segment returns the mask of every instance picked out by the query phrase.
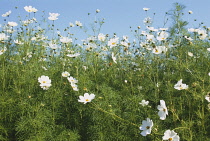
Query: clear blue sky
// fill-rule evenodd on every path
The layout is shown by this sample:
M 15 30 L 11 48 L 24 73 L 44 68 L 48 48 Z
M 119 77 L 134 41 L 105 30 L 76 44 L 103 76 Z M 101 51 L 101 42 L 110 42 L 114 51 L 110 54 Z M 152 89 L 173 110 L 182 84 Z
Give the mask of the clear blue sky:
M 154 27 L 158 28 L 163 26 L 164 14 L 168 11 L 173 8 L 173 3 L 178 2 L 186 6 L 185 12 L 187 16 L 187 20 L 190 20 L 189 26 L 196 27 L 199 22 L 204 22 L 206 26 L 210 25 L 210 7 L 210 0 L 0 0 L 0 15 L 1 15 L 10 10 L 12 11 L 10 21 L 15 21 L 17 15 L 21 15 L 23 17 L 28 14 L 23 8 L 24 6 L 28 6 L 30 5 L 38 9 L 37 16 L 38 17 L 42 15 L 42 11 L 45 11 L 47 18 L 49 12 L 56 13 L 60 13 L 59 19 L 55 23 L 58 28 L 61 29 L 68 26 L 70 21 L 74 23 L 77 19 L 87 26 L 94 18 L 94 14 L 96 9 L 100 9 L 101 12 L 96 15 L 100 18 L 105 18 L 105 23 L 103 27 L 101 32 L 105 34 L 107 33 L 112 34 L 110 33 L 116 32 L 119 36 L 126 35 L 130 35 L 130 26 L 134 28 L 138 26 L 145 27 L 142 21 L 146 16 L 146 12 L 141 8 L 147 7 L 151 9 L 148 12 L 148 16 L 152 17 L 154 12 L 156 13 L 154 23 Z M 188 16 L 187 12 L 190 10 L 193 11 L 193 15 Z M 0 17 L 0 23 L 2 23 L 4 18 Z M 14 6 L 18 6 L 18 10 L 15 10 Z M 87 13 L 91 13 L 90 17 L 89 19 Z M 197 22 L 191 22 L 195 19 L 197 19 Z

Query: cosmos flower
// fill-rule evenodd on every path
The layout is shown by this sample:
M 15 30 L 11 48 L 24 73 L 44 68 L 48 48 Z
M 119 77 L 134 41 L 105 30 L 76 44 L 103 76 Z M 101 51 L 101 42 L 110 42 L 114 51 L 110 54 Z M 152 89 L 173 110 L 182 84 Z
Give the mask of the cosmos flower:
M 117 63 L 116 58 L 114 55 L 113 51 L 112 54 L 112 59 L 114 63 Z
M 210 93 L 208 93 L 205 97 L 205 98 L 209 103 L 210 101 Z
M 157 40 L 162 41 L 167 39 L 169 35 L 167 32 L 163 31 L 162 31 L 158 33 Z
M 188 12 L 189 14 L 193 14 L 193 13 L 190 9 Z
M 79 21 L 75 21 L 75 25 L 81 27 L 83 26 L 81 22 Z
M 42 76 L 38 78 L 38 82 L 39 82 L 42 89 L 45 90 L 49 89 L 49 88 L 51 85 L 51 78 L 50 80 L 48 76 L 46 76 L 42 75 Z
M 115 38 L 111 38 L 108 42 L 108 46 L 110 46 L 110 48 L 117 46 L 118 42 L 119 42 L 119 38 L 117 37 Z
M 142 125 L 138 128 L 141 130 L 143 130 L 141 133 L 142 136 L 146 136 L 147 134 L 151 134 L 151 132 L 153 125 L 153 121 L 149 119 L 151 118 L 146 118 L 148 119 L 142 121 Z
M 8 39 L 9 35 L 8 37 L 5 33 L 0 33 L 0 41 L 7 40 L 8 40 Z
M 157 47 L 153 48 L 152 53 L 157 54 L 166 53 L 167 52 L 167 48 L 164 46 L 155 46 Z
M 166 119 L 166 115 L 168 115 L 168 111 L 166 105 L 165 106 L 165 101 L 164 100 L 160 100 L 160 105 L 158 105 L 157 109 L 159 110 L 158 114 L 161 120 L 165 120 Z
M 173 131 L 169 130 L 166 130 L 163 137 L 162 138 L 163 140 L 174 141 L 179 141 L 180 139 L 180 138 L 177 134 L 177 133 L 172 130 Z
M 35 8 L 31 6 L 26 6 L 24 7 L 25 11 L 26 11 L 30 13 L 32 12 L 36 13 L 38 10 Z
M 65 77 L 69 77 L 70 75 L 70 73 L 66 71 L 64 72 L 62 72 L 62 76 Z
M 10 26 L 14 27 L 18 25 L 16 22 L 8 22 L 8 26 Z
M 174 88 L 178 90 L 188 89 L 188 85 L 182 83 L 182 79 L 181 79 L 177 82 L 178 83 L 174 85 Z
M 151 23 L 153 22 L 152 19 L 150 17 L 146 17 L 143 21 L 145 25 L 153 24 Z
M 74 54 L 67 54 L 66 56 L 73 58 L 79 56 L 80 54 L 81 53 L 76 53 Z
M 74 83 L 74 84 L 79 82 L 77 81 L 79 80 L 77 80 L 71 76 L 69 77 L 67 77 L 67 78 L 70 83 Z
M 84 96 L 79 96 L 80 99 L 78 99 L 78 102 L 81 102 L 85 104 L 92 101 L 95 97 L 95 94 L 91 94 L 85 93 Z
M 148 105 L 149 103 L 149 101 L 143 100 L 138 104 L 141 104 L 143 107 Z
M 72 39 L 67 37 L 61 37 L 60 40 L 62 43 L 71 43 L 72 41 Z
M 98 40 L 101 41 L 105 41 L 106 37 L 104 34 L 100 33 L 98 36 Z
M 144 11 L 148 11 L 150 8 L 145 8 L 147 7 L 143 8 Z
M 2 17 L 10 17 L 8 16 L 12 13 L 11 10 L 9 11 L 4 14 L 2 14 Z
M 69 25 L 70 27 L 74 27 L 75 25 L 74 24 L 70 22 Z
M 49 13 L 50 17 L 49 15 L 48 19 L 53 21 L 59 19 L 57 17 L 61 14 L 55 13 Z
M 0 49 L 0 55 L 1 55 L 8 49 L 5 47 L 2 49 Z

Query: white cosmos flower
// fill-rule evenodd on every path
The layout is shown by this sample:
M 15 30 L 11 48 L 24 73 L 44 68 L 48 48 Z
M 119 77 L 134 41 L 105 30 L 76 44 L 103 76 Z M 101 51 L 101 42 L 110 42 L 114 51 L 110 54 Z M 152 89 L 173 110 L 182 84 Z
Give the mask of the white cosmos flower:
M 173 131 L 169 130 L 166 130 L 163 137 L 162 138 L 163 140 L 174 141 L 180 141 L 180 138 L 177 134 L 177 133 L 172 130 Z
M 25 11 L 30 12 L 28 13 L 34 12 L 34 13 L 38 11 L 37 9 L 31 6 L 26 6 L 24 7 Z
M 78 102 L 81 102 L 85 104 L 92 101 L 95 97 L 95 94 L 91 94 L 85 93 L 84 96 L 79 96 L 80 99 L 78 99 Z
M 0 49 L 0 55 L 1 55 L 8 49 L 5 47 L 2 49 Z
M 164 100 L 160 100 L 160 105 L 158 105 L 157 109 L 159 110 L 158 114 L 161 120 L 165 120 L 166 119 L 166 115 L 168 115 L 168 111 L 166 105 L 165 106 L 165 101 Z
M 72 84 L 78 83 L 78 80 L 77 80 L 71 76 L 66 78 L 68 79 L 68 80 L 71 84 L 74 83 Z
M 66 71 L 64 72 L 62 72 L 62 76 L 65 77 L 69 77 L 70 75 L 70 73 Z
M 2 14 L 2 17 L 7 17 L 12 13 L 11 10 L 9 11 L 4 14 Z
M 4 40 L 8 40 L 8 39 L 9 35 L 8 37 L 5 33 L 0 33 L 0 41 Z
M 66 56 L 73 58 L 79 56 L 80 54 L 81 53 L 76 53 L 74 54 L 67 54 Z
M 157 54 L 166 53 L 168 49 L 164 46 L 155 46 L 157 47 L 153 48 L 152 53 Z
M 209 103 L 210 101 L 210 93 L 206 95 L 205 98 Z
M 210 51 L 210 48 L 207 48 L 207 51 Z
M 60 40 L 62 43 L 71 43 L 72 41 L 72 39 L 67 37 L 61 37 Z
M 152 19 L 150 17 L 146 17 L 143 21 L 145 25 L 153 24 L 151 23 L 153 22 Z
M 98 36 L 98 40 L 101 41 L 105 41 L 106 37 L 103 33 L 100 33 Z
M 149 103 L 149 101 L 143 100 L 138 104 L 141 104 L 143 106 L 147 106 Z
M 115 38 L 111 38 L 108 42 L 108 46 L 110 46 L 110 48 L 117 46 L 118 42 L 119 42 L 119 38 L 117 37 Z
M 55 13 L 49 13 L 50 16 L 47 18 L 50 20 L 54 20 L 52 21 L 59 19 L 57 17 L 61 14 Z
M 143 8 L 144 11 L 148 11 L 150 8 L 145 8 L 147 7 Z
M 75 21 L 75 25 L 81 27 L 83 26 L 81 22 L 79 21 Z
M 74 24 L 70 22 L 69 25 L 70 27 L 74 27 Z
M 19 25 L 15 22 L 8 22 L 8 25 L 13 27 Z
M 151 132 L 153 125 L 153 121 L 149 119 L 151 118 L 146 118 L 148 119 L 142 121 L 142 125 L 138 128 L 141 130 L 143 130 L 141 133 L 142 136 L 146 136 L 147 134 L 151 134 Z
M 113 51 L 112 54 L 112 59 L 114 63 L 117 63 L 116 58 L 114 55 Z
M 51 78 L 50 80 L 48 76 L 46 76 L 42 75 L 42 76 L 38 78 L 38 82 L 40 83 L 41 88 L 44 88 L 42 89 L 47 90 L 51 85 Z
M 78 87 L 75 83 L 71 83 L 71 87 L 72 87 L 74 91 L 79 91 Z
M 174 88 L 178 90 L 188 89 L 188 85 L 182 83 L 182 79 L 181 79 L 177 82 L 178 83 L 174 85 Z
M 157 40 L 162 41 L 167 39 L 169 35 L 167 32 L 163 31 L 162 31 L 158 33 Z

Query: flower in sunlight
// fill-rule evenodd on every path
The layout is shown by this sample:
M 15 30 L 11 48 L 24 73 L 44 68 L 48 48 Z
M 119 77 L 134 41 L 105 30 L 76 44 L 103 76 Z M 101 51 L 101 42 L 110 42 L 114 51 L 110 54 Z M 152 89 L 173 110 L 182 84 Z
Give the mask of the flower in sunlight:
M 153 24 L 151 23 L 153 22 L 152 19 L 150 17 L 146 17 L 143 21 L 145 25 Z
M 14 27 L 18 25 L 16 22 L 8 22 L 8 26 L 10 26 Z
M 60 40 L 62 43 L 71 43 L 72 41 L 72 39 L 67 37 L 61 37 Z
M 25 6 L 24 8 L 26 12 L 32 13 L 31 12 L 37 13 L 35 12 L 39 11 L 35 8 L 31 6 Z
M 78 102 L 81 102 L 85 104 L 92 101 L 95 97 L 95 94 L 91 94 L 85 93 L 84 96 L 79 96 Z
M 188 12 L 189 14 L 193 14 L 193 11 L 189 10 Z
M 2 17 L 10 17 L 8 16 L 12 13 L 11 10 L 9 11 L 4 14 L 2 14 Z
M 110 48 L 117 46 L 118 42 L 119 42 L 119 38 L 117 37 L 113 38 L 111 38 L 108 42 L 108 46 L 110 46 Z
M 188 56 L 193 57 L 193 53 L 192 52 L 188 52 Z
M 15 45 L 16 44 L 19 44 L 20 45 L 24 43 L 22 42 L 21 41 L 17 39 L 18 40 L 14 40 Z
M 0 41 L 7 40 L 8 40 L 8 39 L 9 35 L 8 37 L 5 33 L 0 33 Z
M 49 13 L 50 17 L 49 15 L 48 19 L 53 21 L 59 19 L 57 17 L 61 14 L 55 13 Z
M 74 58 L 80 55 L 80 53 L 76 53 L 74 54 L 67 54 L 66 56 L 73 58 Z
M 70 73 L 66 71 L 64 72 L 62 72 L 62 76 L 65 77 L 69 77 L 70 75 Z
M 180 138 L 177 134 L 177 133 L 172 130 L 173 131 L 169 130 L 167 130 L 164 132 L 164 136 L 162 138 L 163 140 L 174 141 L 179 141 L 180 139 Z
M 205 97 L 205 98 L 209 103 L 210 101 L 210 91 Z
M 98 9 L 96 9 L 96 13 L 99 13 L 101 11 Z
M 149 101 L 143 100 L 139 103 L 139 104 L 143 106 L 143 107 L 148 105 L 149 103 Z
M 210 48 L 206 48 L 208 49 L 206 50 L 210 52 Z
M 165 120 L 166 119 L 166 115 L 168 115 L 168 111 L 166 105 L 165 106 L 165 101 L 164 100 L 160 100 L 160 105 L 158 105 L 157 109 L 159 110 L 158 114 L 161 120 Z
M 147 134 L 151 134 L 151 131 L 153 126 L 153 122 L 150 118 L 146 118 L 148 119 L 142 121 L 142 125 L 138 128 L 141 130 L 143 130 L 141 133 L 142 136 L 146 136 Z
M 74 24 L 70 22 L 69 25 L 70 27 L 74 27 L 75 25 Z
M 116 59 L 117 61 L 116 56 L 115 58 L 113 51 L 112 53 L 112 59 L 114 63 L 117 63 Z
M 81 27 L 83 26 L 81 22 L 79 21 L 75 21 L 75 25 Z
M 105 41 L 106 37 L 103 33 L 100 33 L 98 36 L 98 40 L 101 41 Z
M 192 37 L 184 36 L 184 38 L 190 41 L 194 40 L 191 38 Z
M 150 8 L 145 8 L 147 7 L 143 8 L 144 11 L 148 11 Z
M 71 86 L 74 91 L 79 91 L 78 87 L 75 83 L 71 83 Z
M 178 83 L 174 85 L 174 88 L 178 90 L 188 89 L 188 85 L 182 83 L 182 79 L 181 79 L 177 82 Z
M 42 75 L 42 76 L 38 78 L 38 82 L 39 82 L 42 89 L 45 90 L 49 89 L 49 88 L 51 85 L 51 78 L 50 80 L 48 76 L 46 76 Z
M 8 49 L 5 47 L 2 49 L 0 49 L 0 55 L 1 55 Z
M 79 82 L 77 81 L 79 80 L 77 80 L 71 76 L 69 77 L 67 77 L 67 78 L 70 83 L 74 83 L 74 84 Z
M 162 31 L 158 33 L 157 40 L 162 41 L 166 40 L 168 38 L 169 34 L 167 32 L 163 31 Z
M 157 54 L 166 53 L 167 52 L 167 48 L 164 46 L 155 46 L 157 47 L 153 48 L 152 53 Z

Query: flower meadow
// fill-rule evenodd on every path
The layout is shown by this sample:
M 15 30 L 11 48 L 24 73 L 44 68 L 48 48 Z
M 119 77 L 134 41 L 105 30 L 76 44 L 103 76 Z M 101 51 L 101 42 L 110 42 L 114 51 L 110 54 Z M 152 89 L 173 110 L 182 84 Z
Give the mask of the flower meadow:
M 81 21 L 70 22 L 64 30 L 56 30 L 56 23 L 59 18 L 60 13 L 45 13 L 42 20 L 37 20 L 36 15 L 40 11 L 32 6 L 24 6 L 26 17 L 17 16 L 17 21 L 10 21 L 10 15 L 15 13 L 15 9 L 2 14 L 2 19 L 0 31 L 0 109 L 0 141 L 15 140 L 24 141 L 147 141 L 160 141 L 164 140 L 177 141 L 199 141 L 210 140 L 210 60 L 210 27 L 202 23 L 193 27 L 187 28 L 188 22 L 184 20 L 183 15 L 194 16 L 192 11 L 185 12 L 185 6 L 175 2 L 173 9 L 166 13 L 167 18 L 166 22 L 171 21 L 171 26 L 153 27 L 153 15 L 149 15 L 150 8 L 142 8 L 146 15 L 142 22 L 143 26 L 139 26 L 131 29 L 134 39 L 127 36 L 118 37 L 117 33 L 111 34 L 101 33 L 100 29 L 104 27 L 105 19 L 96 18 L 88 29 Z M 72 31 L 85 32 L 86 39 L 78 39 Z M 94 15 L 102 14 L 98 8 Z

